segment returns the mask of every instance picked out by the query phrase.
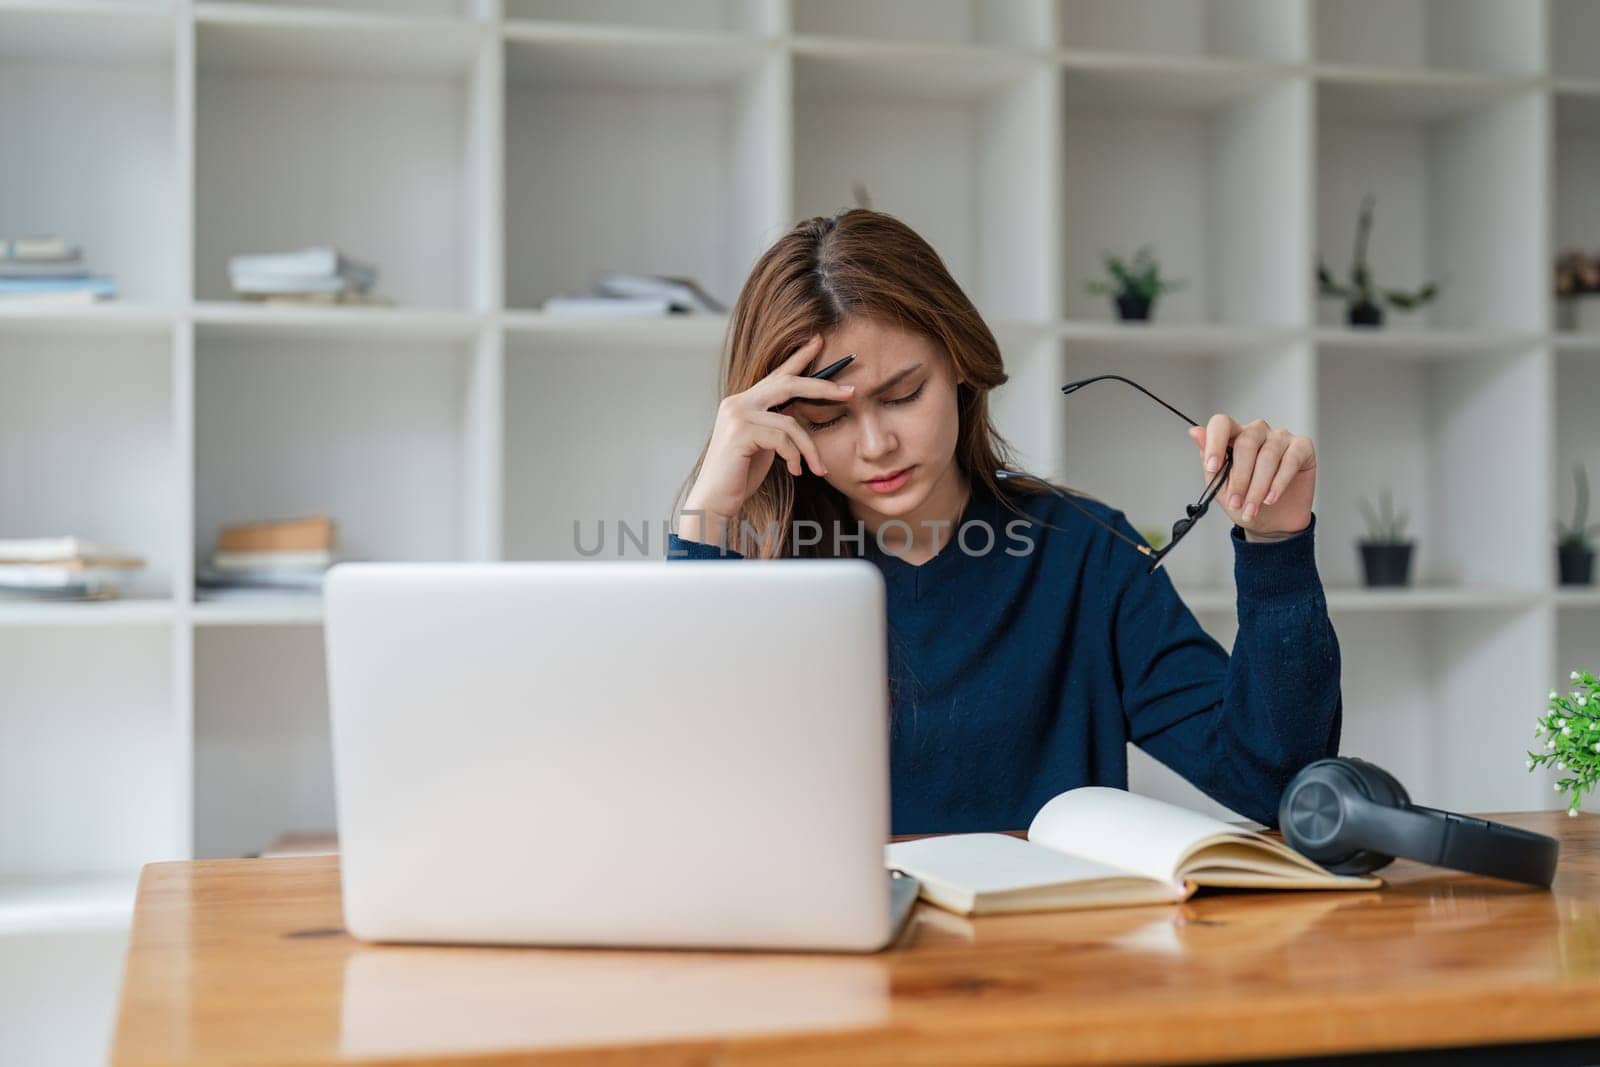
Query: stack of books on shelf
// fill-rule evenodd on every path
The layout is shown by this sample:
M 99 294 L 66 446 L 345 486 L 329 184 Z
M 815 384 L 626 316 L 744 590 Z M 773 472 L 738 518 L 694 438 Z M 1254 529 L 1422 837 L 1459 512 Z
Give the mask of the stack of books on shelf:
M 121 584 L 130 573 L 145 566 L 144 560 L 77 537 L 0 540 L 0 601 L 31 600 L 67 601 L 112 599 L 121 595 Z
M 371 293 L 378 273 L 374 266 L 351 258 L 330 245 L 282 253 L 233 256 L 229 262 L 230 282 L 235 294 L 244 299 L 277 302 L 359 304 L 388 304 L 387 300 Z
M 597 275 L 589 293 L 565 294 L 546 299 L 542 307 L 546 314 L 559 317 L 648 317 L 678 314 L 724 314 L 727 307 L 708 294 L 691 278 L 604 271 Z
M 86 304 L 116 296 L 116 281 L 112 276 L 91 274 L 84 262 L 81 249 L 58 236 L 38 236 L 0 240 L 0 303 Z
M 258 595 L 264 592 L 316 595 L 321 589 L 325 573 L 335 561 L 335 525 L 327 516 L 315 516 L 288 520 L 259 522 L 223 527 L 210 562 L 197 567 L 196 582 L 202 599 L 224 599 L 232 595 Z

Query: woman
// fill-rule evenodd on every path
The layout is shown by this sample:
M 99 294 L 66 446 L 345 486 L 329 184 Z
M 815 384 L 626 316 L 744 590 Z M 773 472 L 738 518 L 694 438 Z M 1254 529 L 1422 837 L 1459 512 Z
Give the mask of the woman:
M 1313 555 L 1315 452 L 1311 440 L 1258 420 L 1242 425 L 1222 412 L 1190 431 L 1208 482 L 1231 445 L 1234 466 L 1216 501 L 1232 520 L 1239 625 L 1232 657 L 1202 630 L 1163 570 L 1107 529 L 1144 544 L 1120 510 L 1033 479 L 998 479 L 1011 451 L 990 423 L 987 393 L 1007 380 L 995 339 L 933 249 L 906 225 L 882 213 L 855 210 L 798 224 L 758 260 L 733 310 L 725 391 L 711 435 L 691 476 L 667 556 L 688 559 L 861 556 L 878 565 L 885 579 L 889 628 L 893 833 L 950 832 L 1023 828 L 1050 796 L 1087 783 L 1127 787 L 1126 744 L 1130 739 L 1234 811 L 1273 826 L 1282 789 L 1305 763 L 1337 752 L 1341 722 L 1340 657 Z M 832 381 L 808 376 L 851 353 L 856 358 Z

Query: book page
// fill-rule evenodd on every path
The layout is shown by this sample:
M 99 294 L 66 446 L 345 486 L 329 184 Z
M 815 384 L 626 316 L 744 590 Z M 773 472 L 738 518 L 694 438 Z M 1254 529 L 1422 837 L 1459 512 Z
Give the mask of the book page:
M 1106 879 L 1126 879 L 1128 873 L 1078 856 L 1066 855 L 1004 834 L 972 833 L 932 837 L 889 844 L 885 852 L 887 865 L 922 880 L 936 882 L 979 894 Z
M 1163 881 L 1175 881 L 1185 855 L 1204 840 L 1217 835 L 1254 838 L 1252 834 L 1214 818 L 1158 800 L 1111 787 L 1091 786 L 1074 789 L 1052 798 L 1036 815 L 1028 831 L 1028 840 L 1065 853 Z

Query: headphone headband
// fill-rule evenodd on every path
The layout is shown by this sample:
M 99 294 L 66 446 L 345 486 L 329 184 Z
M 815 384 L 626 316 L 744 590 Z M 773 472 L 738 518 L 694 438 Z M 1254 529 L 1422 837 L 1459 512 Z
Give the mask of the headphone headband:
M 1350 800 L 1350 834 L 1369 850 L 1445 868 L 1543 886 L 1551 885 L 1557 860 L 1556 842 L 1552 838 L 1491 821 L 1414 804 L 1407 807 L 1392 807 L 1354 796 Z

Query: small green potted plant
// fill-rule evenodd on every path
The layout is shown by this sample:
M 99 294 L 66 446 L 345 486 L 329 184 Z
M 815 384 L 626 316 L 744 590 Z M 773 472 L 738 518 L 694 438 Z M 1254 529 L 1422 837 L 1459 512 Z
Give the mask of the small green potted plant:
M 1367 587 L 1402 587 L 1408 585 L 1414 542 L 1404 539 L 1404 531 L 1410 516 L 1393 509 L 1389 488 L 1385 487 L 1381 494 L 1379 509 L 1375 511 L 1364 497 L 1358 502 L 1368 526 L 1367 537 L 1358 543 Z
M 1556 525 L 1558 565 L 1560 584 L 1586 586 L 1592 584 L 1594 553 L 1592 537 L 1595 531 L 1600 529 L 1600 524 L 1587 525 L 1589 490 L 1585 467 L 1581 464 L 1574 464 L 1575 502 L 1574 520 L 1570 526 Z
M 1379 290 L 1373 282 L 1367 260 L 1367 248 L 1373 221 L 1375 198 L 1369 193 L 1363 200 L 1358 220 L 1358 228 L 1349 280 L 1341 284 L 1336 280 L 1324 262 L 1319 259 L 1317 270 L 1319 289 L 1323 296 L 1336 297 L 1345 301 L 1347 306 L 1347 321 L 1350 326 L 1379 327 L 1383 324 L 1384 312 L 1379 299 L 1394 307 L 1409 310 L 1422 306 L 1437 297 L 1438 285 L 1431 282 L 1414 291 L 1391 289 Z
M 1592 793 L 1600 779 L 1600 687 L 1594 675 L 1587 671 L 1572 670 L 1568 679 L 1578 687 L 1565 697 L 1553 689 L 1549 690 L 1547 711 L 1536 720 L 1534 734 L 1542 743 L 1541 751 L 1528 751 L 1525 767 L 1530 771 L 1548 766 L 1565 775 L 1554 783 L 1554 791 L 1567 794 L 1566 805 L 1569 817 L 1578 815 L 1584 793 Z
M 1146 245 L 1139 248 L 1130 261 L 1109 252 L 1104 253 L 1104 265 L 1110 281 L 1094 281 L 1086 284 L 1086 290 L 1092 293 L 1112 295 L 1121 321 L 1146 321 L 1151 318 L 1155 301 L 1164 293 L 1176 291 L 1185 284 L 1182 280 L 1161 278 L 1159 265 L 1150 246 Z

